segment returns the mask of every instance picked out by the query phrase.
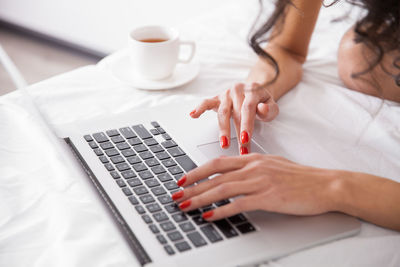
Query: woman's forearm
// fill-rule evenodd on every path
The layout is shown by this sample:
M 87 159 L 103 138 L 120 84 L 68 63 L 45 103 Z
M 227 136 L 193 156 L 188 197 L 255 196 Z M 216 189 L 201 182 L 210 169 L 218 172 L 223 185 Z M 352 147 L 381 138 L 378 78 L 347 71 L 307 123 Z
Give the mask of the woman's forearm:
M 373 223 L 380 226 L 400 231 L 400 183 L 384 178 L 362 173 L 343 171 L 338 171 L 336 180 L 333 185 L 333 193 L 332 197 L 333 201 L 333 210 L 337 210 Z

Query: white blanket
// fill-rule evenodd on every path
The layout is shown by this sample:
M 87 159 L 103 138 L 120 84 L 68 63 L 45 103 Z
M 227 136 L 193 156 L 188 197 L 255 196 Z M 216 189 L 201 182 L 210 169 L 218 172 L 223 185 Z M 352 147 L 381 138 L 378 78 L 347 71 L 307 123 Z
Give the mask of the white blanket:
M 120 236 L 97 194 L 82 172 L 66 168 L 61 158 L 56 152 L 19 92 L 0 97 L 0 266 L 137 266 L 136 262 L 126 243 Z M 343 1 L 328 9 L 323 9 L 310 46 L 308 60 L 305 64 L 303 81 L 279 101 L 281 113 L 273 122 L 261 124 L 260 131 L 264 139 L 263 144 L 269 152 L 281 155 L 300 163 L 315 166 L 366 172 L 386 177 L 400 182 L 400 104 L 353 92 L 344 88 L 337 75 L 336 62 L 337 45 L 343 32 L 354 23 L 354 18 L 331 24 L 331 19 L 339 17 L 347 7 Z M 109 69 L 126 51 L 121 51 L 106 58 L 97 65 L 81 68 L 28 87 L 50 124 L 59 129 L 65 124 L 104 116 L 117 115 L 129 110 L 197 99 L 218 94 L 236 82 L 244 79 L 256 58 L 246 43 L 245 37 L 257 11 L 256 1 L 238 1 L 215 12 L 195 18 L 180 28 L 185 39 L 195 40 L 198 47 L 196 59 L 201 64 L 201 73 L 192 83 L 173 90 L 150 92 L 136 89 L 117 80 Z M 265 264 L 271 266 L 400 266 L 400 233 L 363 222 L 361 231 L 359 235 L 311 248 Z

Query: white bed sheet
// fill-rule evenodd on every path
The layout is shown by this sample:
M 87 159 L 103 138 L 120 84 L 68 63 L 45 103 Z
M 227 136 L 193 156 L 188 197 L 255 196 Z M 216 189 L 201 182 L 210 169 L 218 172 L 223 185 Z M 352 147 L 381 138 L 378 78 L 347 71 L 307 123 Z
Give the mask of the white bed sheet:
M 76 165 L 72 168 L 66 167 L 63 160 L 46 137 L 19 92 L 0 97 L 0 266 L 137 266 L 135 260 L 89 181 Z M 344 31 L 353 24 L 353 19 L 331 24 L 330 20 L 341 15 L 346 7 L 342 2 L 333 7 L 322 11 L 311 45 L 302 83 L 278 101 L 282 112 L 272 123 L 260 123 L 263 143 L 271 153 L 278 154 L 300 163 L 315 166 L 361 171 L 383 176 L 400 182 L 400 105 L 345 89 L 337 76 L 336 65 L 337 44 Z M 201 64 L 201 72 L 197 79 L 189 84 L 173 90 L 150 92 L 135 89 L 120 82 L 112 76 L 110 66 L 126 51 L 121 51 L 106 58 L 96 66 L 88 66 L 33 85 L 28 88 L 50 123 L 59 130 L 64 124 L 123 113 L 129 110 L 181 102 L 214 95 L 230 87 L 235 82 L 243 80 L 256 58 L 245 42 L 245 37 L 257 10 L 256 1 L 239 1 L 213 13 L 191 21 L 180 28 L 185 39 L 194 39 L 199 47 L 196 59 Z M 361 231 L 359 235 L 311 248 L 265 264 L 269 266 L 400 266 L 400 233 L 363 222 Z

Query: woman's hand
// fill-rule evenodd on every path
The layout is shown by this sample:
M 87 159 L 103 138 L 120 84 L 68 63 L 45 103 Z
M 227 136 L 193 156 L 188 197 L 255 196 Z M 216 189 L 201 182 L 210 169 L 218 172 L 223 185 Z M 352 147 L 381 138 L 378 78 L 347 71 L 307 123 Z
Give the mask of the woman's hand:
M 299 215 L 313 215 L 335 210 L 336 186 L 335 171 L 314 168 L 300 165 L 278 156 L 254 154 L 244 156 L 230 157 L 221 157 L 213 160 L 191 171 L 178 181 L 178 185 L 187 188 L 172 195 L 173 200 L 180 202 L 179 207 L 185 211 L 193 210 L 224 199 L 240 196 L 230 203 L 207 212 L 203 213 L 203 219 L 216 220 L 236 214 L 244 211 L 259 210 Z M 193 183 L 218 173 L 214 178 L 190 187 Z
M 235 125 L 241 154 L 248 154 L 250 149 L 250 142 L 254 126 L 254 122 L 256 118 L 263 121 L 271 121 L 278 115 L 279 111 L 278 105 L 276 103 L 268 90 L 256 83 L 249 84 L 239 83 L 232 88 L 213 98 L 205 100 L 189 114 L 193 118 L 199 118 L 206 110 L 213 110 L 217 112 L 220 131 L 219 138 L 221 148 L 228 148 L 230 145 L 230 131 L 230 119 L 232 116 Z

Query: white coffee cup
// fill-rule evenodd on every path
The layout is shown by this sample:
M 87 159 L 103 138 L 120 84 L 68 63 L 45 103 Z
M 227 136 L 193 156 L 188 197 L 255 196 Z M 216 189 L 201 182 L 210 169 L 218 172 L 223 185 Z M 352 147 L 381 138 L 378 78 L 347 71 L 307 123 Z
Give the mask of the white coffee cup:
M 160 80 L 169 77 L 173 72 L 177 63 L 189 63 L 193 58 L 195 51 L 195 43 L 191 41 L 179 41 L 179 33 L 176 29 L 160 26 L 146 26 L 144 27 L 136 28 L 130 32 L 130 56 L 134 74 L 144 79 L 153 80 Z M 190 48 L 190 53 L 187 59 L 180 59 L 180 45 L 188 45 Z

